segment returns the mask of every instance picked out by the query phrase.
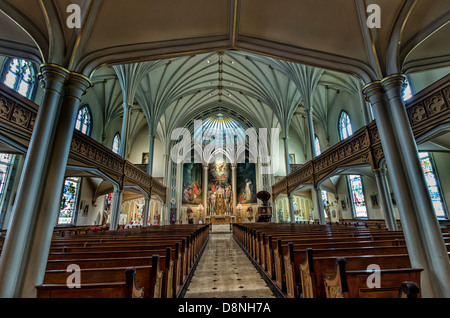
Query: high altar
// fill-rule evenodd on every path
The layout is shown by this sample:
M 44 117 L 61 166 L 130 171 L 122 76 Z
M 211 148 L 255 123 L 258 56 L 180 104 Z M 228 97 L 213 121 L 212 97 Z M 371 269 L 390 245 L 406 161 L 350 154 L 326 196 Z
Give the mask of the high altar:
M 235 164 L 227 163 L 225 159 L 221 158 L 217 158 L 207 166 L 200 163 L 192 163 L 184 164 L 183 169 L 183 199 L 182 204 L 195 207 L 201 205 L 203 206 L 199 213 L 199 219 L 203 219 L 206 224 L 216 224 L 240 222 L 250 219 L 254 217 L 253 213 L 247 212 L 246 208 L 257 204 L 256 189 L 256 165 L 253 163 L 239 163 Z M 246 205 L 245 208 L 240 205 Z

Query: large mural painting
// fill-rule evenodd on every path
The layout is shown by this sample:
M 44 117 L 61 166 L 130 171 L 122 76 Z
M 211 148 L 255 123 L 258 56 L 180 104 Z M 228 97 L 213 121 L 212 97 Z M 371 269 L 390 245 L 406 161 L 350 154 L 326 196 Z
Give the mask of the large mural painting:
M 216 204 L 217 193 L 223 193 L 225 204 L 228 208 L 230 206 L 232 198 L 232 181 L 231 164 L 226 162 L 223 158 L 217 158 L 213 163 L 209 164 L 208 175 L 208 207 L 214 208 Z
M 237 175 L 236 179 L 237 199 L 238 203 L 245 204 L 250 204 L 257 203 L 256 190 L 256 165 L 253 163 L 239 163 L 237 166 L 237 172 L 236 170 Z
M 183 166 L 183 187 L 182 204 L 187 205 L 199 205 L 202 201 L 202 163 L 185 163 Z

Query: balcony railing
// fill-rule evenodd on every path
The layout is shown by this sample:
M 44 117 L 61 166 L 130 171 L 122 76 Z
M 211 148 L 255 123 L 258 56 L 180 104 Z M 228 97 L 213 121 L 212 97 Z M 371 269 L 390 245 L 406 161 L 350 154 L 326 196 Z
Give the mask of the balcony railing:
M 272 198 L 275 199 L 280 193 L 289 193 L 301 184 L 307 184 L 316 187 L 319 182 L 336 169 L 349 166 L 365 164 L 369 165 L 373 168 L 377 168 L 384 155 L 379 134 L 377 128 L 376 122 L 374 121 L 368 125 L 361 128 L 348 138 L 323 151 L 321 155 L 302 165 L 293 171 L 287 176 L 279 180 L 272 187 Z M 450 75 L 446 76 L 414 96 L 406 105 L 406 109 L 413 133 L 416 139 L 433 130 L 439 126 L 450 123 Z
M 140 187 L 150 195 L 153 191 L 161 197 L 165 202 L 166 194 L 166 187 L 160 182 L 158 178 L 153 178 L 143 170 L 116 154 L 110 149 L 91 138 L 75 130 L 73 135 L 68 162 L 69 164 L 88 168 L 95 168 L 120 184 L 122 188 L 127 185 L 135 185 Z M 29 144 L 39 107 L 34 103 L 25 98 L 1 84 L 0 85 L 0 135 L 2 139 L 19 153 L 25 153 Z

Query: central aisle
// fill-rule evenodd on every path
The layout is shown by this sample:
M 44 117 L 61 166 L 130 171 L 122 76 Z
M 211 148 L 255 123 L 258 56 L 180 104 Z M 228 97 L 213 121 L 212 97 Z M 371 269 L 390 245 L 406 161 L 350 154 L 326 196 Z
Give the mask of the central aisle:
M 196 268 L 191 281 L 185 294 L 184 298 L 275 298 L 275 296 L 264 280 L 230 233 L 215 233 L 211 232 L 208 242 Z

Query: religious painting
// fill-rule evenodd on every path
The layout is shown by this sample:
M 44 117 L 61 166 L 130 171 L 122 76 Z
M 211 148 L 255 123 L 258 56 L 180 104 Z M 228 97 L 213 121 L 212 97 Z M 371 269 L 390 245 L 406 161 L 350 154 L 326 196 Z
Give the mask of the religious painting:
M 236 177 L 236 181 L 237 199 L 238 203 L 245 204 L 250 204 L 257 203 L 256 190 L 256 165 L 253 163 L 239 163 L 237 166 Z
M 224 158 L 217 158 L 214 162 L 209 165 L 208 174 L 208 200 L 207 204 L 209 209 L 214 212 L 216 205 L 216 201 L 218 197 L 223 198 L 224 202 L 223 202 L 225 210 L 230 210 L 232 198 L 231 164 L 226 162 Z
M 202 163 L 185 163 L 183 166 L 183 181 L 182 204 L 187 205 L 199 205 L 202 201 Z
M 372 195 L 371 196 L 372 208 L 378 208 L 379 206 L 377 196 L 376 194 Z
M 142 153 L 142 164 L 148 164 L 148 161 L 149 153 Z
M 289 164 L 296 164 L 295 154 L 289 154 Z

